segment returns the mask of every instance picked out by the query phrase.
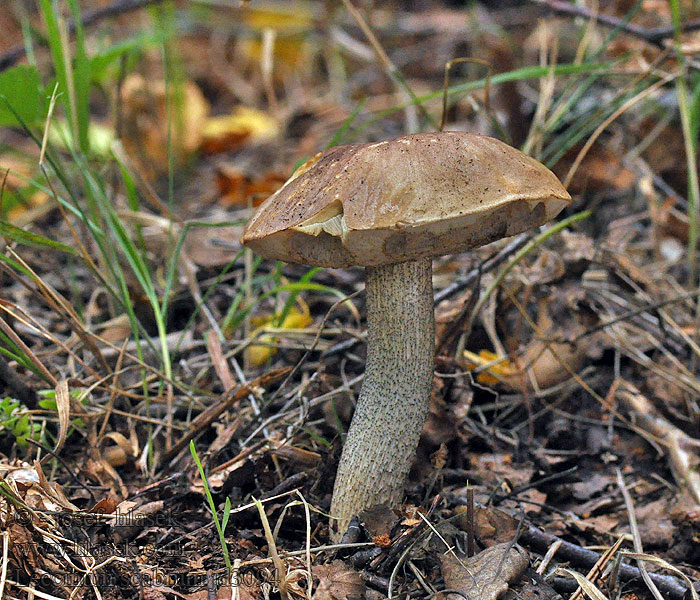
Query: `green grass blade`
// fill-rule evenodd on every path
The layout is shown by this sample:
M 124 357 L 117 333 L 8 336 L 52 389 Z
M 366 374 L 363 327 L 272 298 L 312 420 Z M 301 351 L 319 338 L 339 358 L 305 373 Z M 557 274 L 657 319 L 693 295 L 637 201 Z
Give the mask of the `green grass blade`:
M 0 221 L 0 235 L 18 243 L 34 247 L 51 249 L 60 251 L 68 254 L 75 255 L 76 253 L 75 249 L 65 244 L 50 239 L 38 234 L 20 228 L 5 221 Z
M 24 65 L 20 65 L 0 73 L 0 97 L 3 101 L 0 105 L 0 126 L 17 126 L 24 122 L 34 124 L 39 122 L 44 109 L 40 74 L 36 67 Z
M 84 154 L 88 155 L 90 142 L 89 135 L 90 113 L 89 101 L 91 81 L 90 61 L 86 50 L 84 32 L 79 6 L 76 0 L 67 0 L 70 8 L 75 26 L 74 45 L 75 53 L 72 84 L 74 88 L 74 109 L 78 131 L 78 146 Z

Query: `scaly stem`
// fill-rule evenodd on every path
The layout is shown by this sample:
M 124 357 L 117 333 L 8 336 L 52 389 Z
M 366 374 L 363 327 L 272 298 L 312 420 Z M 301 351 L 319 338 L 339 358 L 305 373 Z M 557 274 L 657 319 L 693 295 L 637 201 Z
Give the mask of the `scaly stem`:
M 361 510 L 382 503 L 395 507 L 402 501 L 407 474 L 413 461 L 420 434 L 428 412 L 433 373 L 434 345 L 434 325 L 431 260 L 427 259 L 412 262 L 366 268 L 366 299 L 368 331 L 366 372 L 360 396 L 343 451 L 335 483 L 330 515 L 336 520 L 336 538 L 342 536 L 351 518 Z

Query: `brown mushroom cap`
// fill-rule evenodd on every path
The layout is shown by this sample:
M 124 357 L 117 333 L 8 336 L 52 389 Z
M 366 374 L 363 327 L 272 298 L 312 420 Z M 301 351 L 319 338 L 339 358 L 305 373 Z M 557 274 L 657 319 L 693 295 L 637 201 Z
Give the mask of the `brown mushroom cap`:
M 337 146 L 320 153 L 299 168 L 284 186 L 262 204 L 244 232 L 242 242 L 264 257 L 305 264 L 331 267 L 364 266 L 396 263 L 462 252 L 540 225 L 553 218 L 572 200 L 553 173 L 536 160 L 493 138 L 464 132 L 441 132 L 409 135 L 377 143 Z

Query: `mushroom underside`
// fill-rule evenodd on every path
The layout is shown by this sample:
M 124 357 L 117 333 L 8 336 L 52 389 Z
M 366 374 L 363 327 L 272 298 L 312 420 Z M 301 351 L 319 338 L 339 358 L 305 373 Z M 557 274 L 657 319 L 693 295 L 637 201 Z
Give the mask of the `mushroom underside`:
M 420 258 L 454 254 L 510 236 L 539 225 L 547 220 L 545 202 L 521 199 L 495 210 L 468 213 L 451 217 L 438 222 L 428 221 L 413 224 L 399 223 L 389 228 L 375 228 L 353 229 L 351 221 L 341 212 L 337 212 L 341 203 L 335 203 L 324 219 L 316 216 L 302 224 L 282 229 L 259 238 L 250 238 L 244 241 L 248 246 L 270 258 L 291 262 L 337 268 L 358 265 L 372 266 L 412 261 Z

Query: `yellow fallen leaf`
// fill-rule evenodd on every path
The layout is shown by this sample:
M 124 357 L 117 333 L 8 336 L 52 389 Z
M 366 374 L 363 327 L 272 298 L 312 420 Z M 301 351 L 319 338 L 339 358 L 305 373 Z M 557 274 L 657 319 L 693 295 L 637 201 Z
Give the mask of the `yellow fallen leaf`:
M 298 3 L 290 3 L 289 7 L 271 4 L 259 4 L 255 7 L 247 7 L 242 14 L 242 21 L 250 28 L 259 31 L 268 28 L 273 28 L 281 34 L 295 33 L 303 30 L 310 29 L 313 25 L 313 16 L 308 6 Z
M 239 106 L 228 115 L 211 117 L 204 122 L 201 134 L 201 147 L 204 152 L 211 153 L 225 151 L 245 143 L 265 141 L 276 137 L 279 132 L 279 125 L 276 119 L 267 113 L 256 109 L 244 106 Z
M 291 36 L 276 39 L 274 45 L 274 76 L 279 76 L 280 67 L 289 69 L 301 67 L 306 61 L 311 47 L 306 38 L 302 36 Z M 247 57 L 252 63 L 259 63 L 263 54 L 263 43 L 261 39 L 253 38 L 240 41 L 239 48 L 241 53 Z
M 265 344 L 253 344 L 247 348 L 247 357 L 248 361 L 251 366 L 260 366 L 264 364 L 276 353 L 277 349 L 272 346 L 279 339 L 276 335 L 266 333 L 257 335 L 258 341 Z M 302 329 L 307 327 L 311 324 L 312 319 L 308 311 L 308 307 L 303 302 L 302 309 L 292 308 L 282 322 L 277 327 L 281 329 Z M 275 326 L 280 316 L 279 314 L 272 314 L 253 318 L 252 317 L 251 322 L 255 327 L 252 333 L 253 337 L 267 327 Z
M 484 385 L 491 386 L 495 386 L 505 380 L 518 374 L 520 369 L 509 360 L 505 359 L 500 362 L 477 374 L 476 381 Z M 469 361 L 467 367 L 470 371 L 499 359 L 499 355 L 487 350 L 480 350 L 478 355 L 465 350 L 464 357 Z
M 300 67 L 308 63 L 307 59 L 311 50 L 309 35 L 313 30 L 315 17 L 310 6 L 302 3 L 277 3 L 269 2 L 250 6 L 241 12 L 242 20 L 253 33 L 252 37 L 240 40 L 237 47 L 239 52 L 253 63 L 259 63 L 263 54 L 263 43 L 261 37 L 262 31 L 271 30 L 275 31 L 274 54 L 274 76 L 279 77 L 282 71 Z
M 477 375 L 477 382 L 491 386 L 503 386 L 522 393 L 526 389 L 533 392 L 535 388 L 545 389 L 562 383 L 580 370 L 584 364 L 586 348 L 585 343 L 571 344 L 559 342 L 547 342 L 537 339 L 533 339 L 516 362 L 506 359 L 490 367 Z M 495 353 L 482 349 L 478 354 L 464 351 L 464 357 L 471 366 L 470 371 L 502 358 Z

